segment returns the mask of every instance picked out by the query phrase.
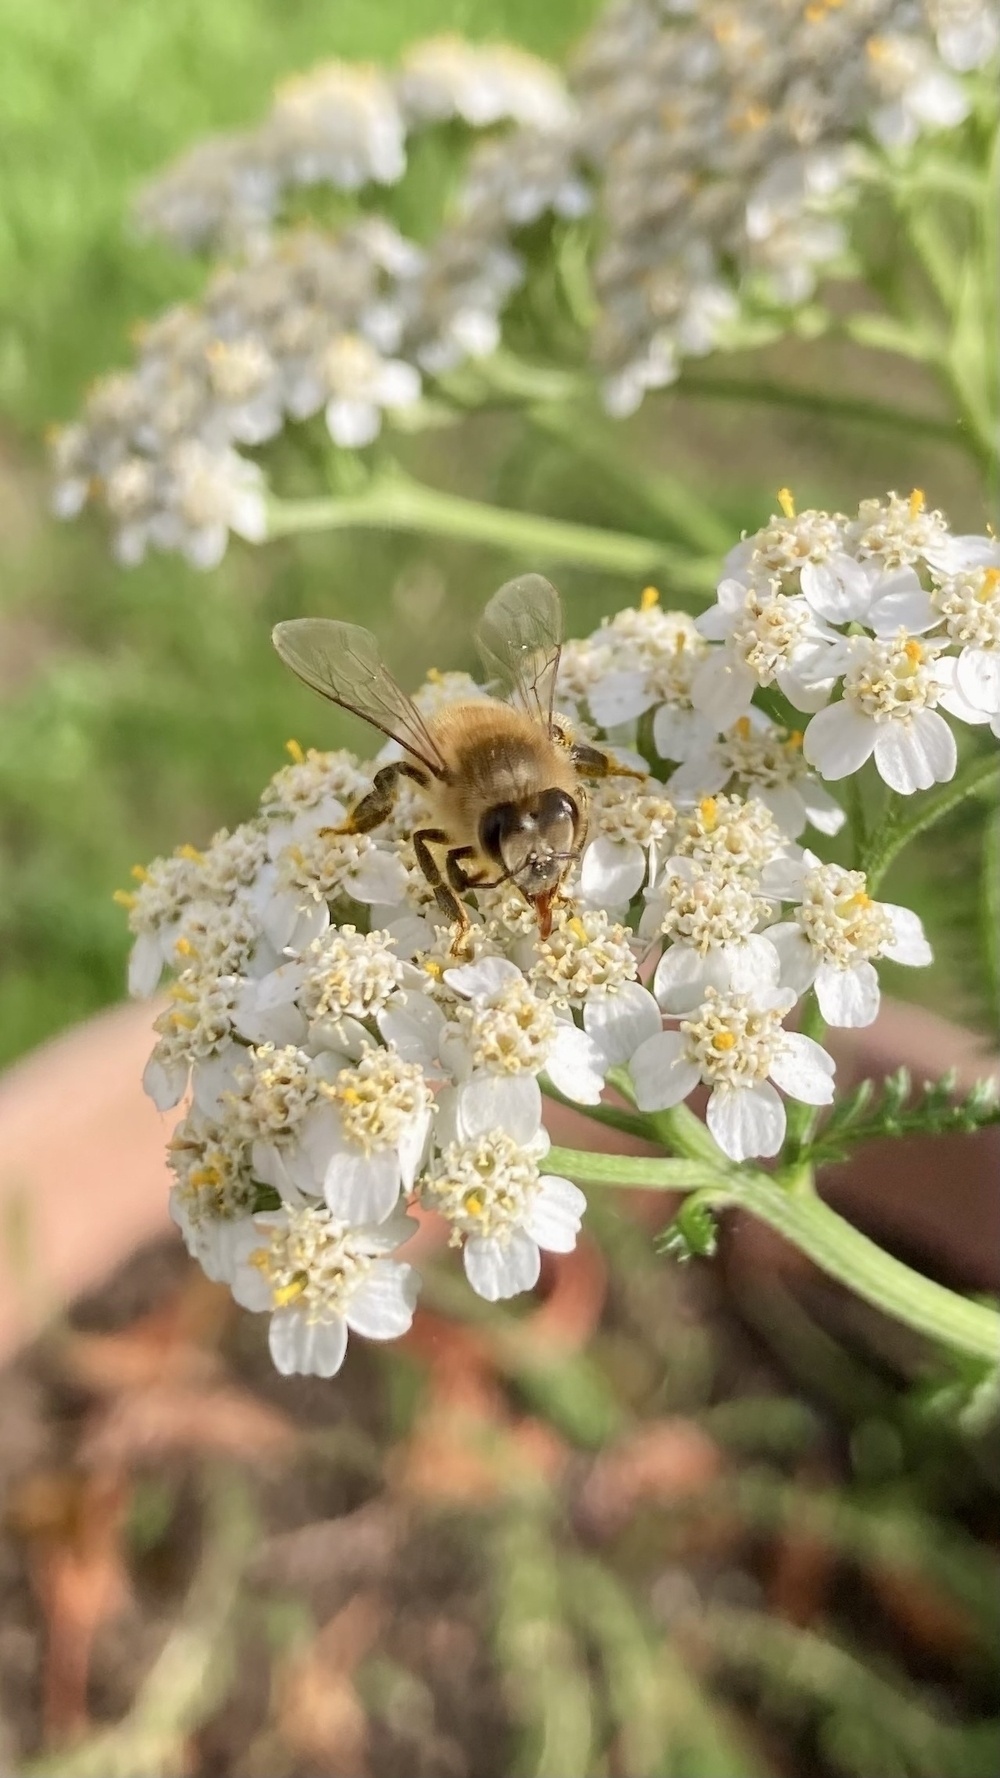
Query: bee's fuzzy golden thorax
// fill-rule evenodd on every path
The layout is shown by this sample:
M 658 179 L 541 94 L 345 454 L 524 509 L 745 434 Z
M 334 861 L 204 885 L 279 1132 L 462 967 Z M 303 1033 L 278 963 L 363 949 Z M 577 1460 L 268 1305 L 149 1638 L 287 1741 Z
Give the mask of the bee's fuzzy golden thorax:
M 531 806 L 548 791 L 561 790 L 579 807 L 580 793 L 576 774 L 566 752 L 553 742 L 543 727 L 526 714 L 494 700 L 446 707 L 435 719 L 432 732 L 447 768 L 447 777 L 430 787 L 437 819 L 457 844 L 469 844 L 480 850 L 480 831 L 483 817 L 498 806 Z

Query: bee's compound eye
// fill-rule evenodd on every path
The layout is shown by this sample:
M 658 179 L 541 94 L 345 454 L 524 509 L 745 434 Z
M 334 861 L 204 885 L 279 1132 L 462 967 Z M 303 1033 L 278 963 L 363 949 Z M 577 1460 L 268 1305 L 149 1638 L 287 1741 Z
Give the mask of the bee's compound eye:
M 571 835 L 579 816 L 578 808 L 573 798 L 566 792 L 556 787 L 545 792 L 539 797 L 534 810 L 535 820 L 540 831 L 547 832 L 555 825 L 568 823 Z
M 503 861 L 502 845 L 504 840 L 519 823 L 517 812 L 513 803 L 497 804 L 485 812 L 480 821 L 478 835 L 480 847 L 484 855 L 500 865 Z

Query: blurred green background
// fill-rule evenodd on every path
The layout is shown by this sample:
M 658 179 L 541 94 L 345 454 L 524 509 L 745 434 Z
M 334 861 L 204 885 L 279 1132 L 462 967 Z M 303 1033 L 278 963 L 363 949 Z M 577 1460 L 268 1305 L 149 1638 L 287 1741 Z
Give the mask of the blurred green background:
M 290 735 L 322 746 L 338 736 L 336 719 L 294 688 L 274 660 L 267 637 L 273 620 L 301 610 L 365 613 L 404 672 L 464 662 L 469 613 L 510 571 L 546 567 L 560 581 L 575 631 L 636 596 L 639 586 L 546 563 L 515 563 L 487 549 L 376 535 L 321 536 L 255 551 L 236 545 L 220 572 L 205 578 L 171 557 L 125 572 L 114 565 L 97 522 L 61 527 L 48 516 L 44 436 L 47 424 L 72 417 L 91 378 L 127 361 L 129 327 L 199 285 L 202 269 L 128 233 L 128 201 L 143 178 L 204 133 L 257 120 L 277 79 L 328 55 L 392 59 L 407 41 L 451 28 L 475 38 L 507 36 L 538 52 L 560 56 L 597 10 L 593 0 L 339 0 L 334 4 L 125 0 L 0 0 L 0 143 L 0 551 L 0 1060 L 6 1060 L 121 993 L 127 934 L 111 894 L 134 862 L 247 816 Z M 703 400 L 680 389 L 648 403 L 637 420 L 621 430 L 622 487 L 509 419 L 484 419 L 405 443 L 406 461 L 431 483 L 595 523 L 635 525 L 628 465 L 688 478 L 716 501 L 738 531 L 770 511 L 776 486 L 792 484 L 801 504 L 848 505 L 865 495 L 920 484 L 961 528 L 981 528 L 984 516 L 972 469 L 951 446 L 816 420 L 806 413 Z M 970 937 L 981 917 L 967 850 L 960 843 L 936 849 L 937 901 L 947 911 L 936 970 L 896 984 L 976 1021 L 988 1018 Z M 899 366 L 853 350 L 846 359 L 801 343 L 770 349 L 760 372 L 898 395 Z M 910 387 L 919 372 L 904 370 L 905 393 L 934 412 L 936 391 Z M 929 890 L 919 858 L 907 884 L 926 907 Z

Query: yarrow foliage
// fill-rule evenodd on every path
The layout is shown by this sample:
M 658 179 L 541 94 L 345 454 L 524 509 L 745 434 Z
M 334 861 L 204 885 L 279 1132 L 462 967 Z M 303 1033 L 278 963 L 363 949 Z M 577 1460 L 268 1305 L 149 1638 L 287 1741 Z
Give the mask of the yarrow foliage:
M 958 694 L 961 661 L 992 652 L 948 625 L 971 580 L 995 597 L 990 539 L 953 538 L 941 516 L 895 496 L 864 504 L 856 519 L 790 510 L 737 546 L 714 609 L 698 622 L 661 608 L 653 593 L 566 647 L 555 698 L 568 729 L 601 742 L 635 773 L 626 798 L 599 787 L 590 800 L 588 837 L 543 939 L 532 909 L 511 886 L 468 891 L 469 932 L 447 924 L 416 867 L 410 834 L 422 822 L 420 787 L 369 835 L 342 831 L 348 812 L 384 761 L 290 747 L 291 761 L 275 774 L 248 823 L 137 870 L 135 889 L 122 894 L 134 939 L 129 982 L 143 996 L 171 976 L 144 1085 L 161 1111 L 185 1104 L 170 1143 L 171 1209 L 192 1254 L 248 1308 L 270 1314 L 271 1350 L 279 1370 L 333 1375 L 344 1358 L 349 1333 L 389 1340 L 410 1326 L 419 1279 L 405 1252 L 418 1214 L 442 1220 L 474 1290 L 491 1302 L 533 1287 L 543 1253 L 572 1249 L 586 1205 L 578 1185 L 546 1166 L 545 1089 L 587 1108 L 599 1105 L 611 1071 L 626 1071 L 639 1112 L 661 1112 L 706 1088 L 708 1128 L 730 1163 L 777 1155 L 786 1139 L 786 1100 L 821 1108 L 834 1100 L 834 1062 L 819 1042 L 795 1028 L 797 1001 L 813 988 L 828 1024 L 861 1027 L 877 1016 L 880 960 L 923 966 L 931 953 L 915 913 L 872 897 L 863 872 L 824 861 L 802 840 L 835 833 L 844 815 L 815 772 L 839 778 L 874 750 L 879 769 L 909 792 L 954 760 L 925 736 L 928 715 L 952 738 L 940 710 L 985 724 L 990 713 Z M 748 703 L 778 673 L 739 642 L 741 609 L 786 608 L 811 626 L 809 665 L 795 669 L 805 694 L 789 728 Z M 861 708 L 859 651 L 892 645 L 896 686 L 915 680 L 921 692 Z M 415 695 L 425 709 L 487 693 L 464 675 L 437 676 Z M 847 767 L 827 738 L 838 711 L 867 745 Z M 967 685 L 989 683 L 977 659 Z

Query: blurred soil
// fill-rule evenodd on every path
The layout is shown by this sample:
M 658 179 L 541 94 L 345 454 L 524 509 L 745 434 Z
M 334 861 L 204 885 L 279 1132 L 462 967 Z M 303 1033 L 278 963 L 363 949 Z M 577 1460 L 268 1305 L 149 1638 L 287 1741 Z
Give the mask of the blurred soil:
M 602 1208 L 594 1239 L 548 1269 L 540 1300 L 494 1312 L 434 1260 L 411 1337 L 384 1350 L 355 1340 L 339 1380 L 280 1379 L 267 1357 L 265 1319 L 241 1314 L 170 1239 L 151 1244 L 1 1373 L 0 1771 L 109 1778 L 495 1778 L 514 1772 L 560 1778 L 741 1778 L 885 1772 L 983 1778 L 997 1766 L 990 1639 L 996 1629 L 997 1480 L 978 1445 L 955 1440 L 906 1387 L 916 1350 L 849 1324 L 800 1267 L 762 1277 L 727 1234 L 719 1265 L 681 1266 L 652 1258 L 648 1231 Z

